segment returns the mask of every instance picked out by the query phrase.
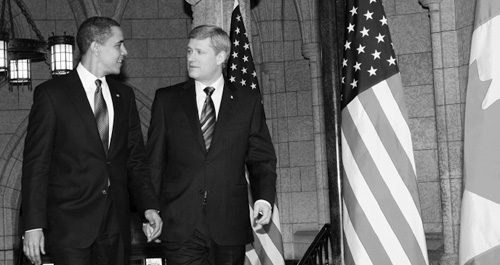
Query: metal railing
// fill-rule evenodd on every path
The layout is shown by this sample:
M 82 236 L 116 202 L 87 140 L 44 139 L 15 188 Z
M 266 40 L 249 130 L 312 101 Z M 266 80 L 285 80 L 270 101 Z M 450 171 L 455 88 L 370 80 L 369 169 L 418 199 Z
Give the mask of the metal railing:
M 319 232 L 311 244 L 302 258 L 297 265 L 324 265 L 333 264 L 332 245 L 332 239 L 331 228 L 330 224 L 325 224 Z

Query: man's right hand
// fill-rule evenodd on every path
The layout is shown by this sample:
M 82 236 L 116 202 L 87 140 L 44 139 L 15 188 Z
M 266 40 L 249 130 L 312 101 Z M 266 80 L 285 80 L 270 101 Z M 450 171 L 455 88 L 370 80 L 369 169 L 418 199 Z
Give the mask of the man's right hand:
M 34 264 L 38 265 L 42 264 L 41 257 L 40 253 L 45 254 L 44 235 L 43 230 L 39 229 L 41 230 L 37 230 L 29 231 L 25 232 L 23 243 L 23 250 L 26 257 Z

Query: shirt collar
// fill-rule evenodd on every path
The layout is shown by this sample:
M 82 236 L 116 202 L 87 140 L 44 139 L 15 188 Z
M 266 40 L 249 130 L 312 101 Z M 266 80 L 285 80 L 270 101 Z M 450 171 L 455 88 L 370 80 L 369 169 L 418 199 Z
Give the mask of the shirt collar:
M 98 78 L 90 72 L 80 63 L 79 63 L 76 69 L 79 76 L 81 80 L 83 86 L 86 92 L 94 92 L 96 88 L 95 79 L 100 79 L 101 80 L 103 85 L 107 87 L 106 77 Z
M 212 95 L 212 97 L 216 96 L 217 95 L 222 95 L 222 93 L 224 85 L 224 79 L 222 73 L 219 78 L 211 85 L 208 86 L 209 87 L 213 87 L 215 90 Z M 204 91 L 204 90 L 207 86 L 198 81 L 195 80 L 196 93 L 199 94 L 204 95 L 205 97 L 206 93 Z

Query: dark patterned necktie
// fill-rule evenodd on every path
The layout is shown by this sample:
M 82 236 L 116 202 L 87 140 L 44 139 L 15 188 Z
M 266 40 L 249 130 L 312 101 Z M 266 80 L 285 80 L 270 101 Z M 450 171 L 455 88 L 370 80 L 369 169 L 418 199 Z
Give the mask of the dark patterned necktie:
M 203 136 L 205 142 L 206 150 L 208 150 L 211 144 L 212 139 L 215 126 L 216 119 L 214 103 L 213 102 L 211 96 L 215 89 L 212 87 L 207 87 L 203 90 L 207 95 L 204 103 L 200 119 L 200 123 Z
M 95 82 L 97 87 L 95 92 L 94 99 L 94 115 L 96 120 L 97 126 L 99 133 L 106 155 L 108 155 L 109 121 L 107 106 L 102 93 L 101 80 L 97 79 Z

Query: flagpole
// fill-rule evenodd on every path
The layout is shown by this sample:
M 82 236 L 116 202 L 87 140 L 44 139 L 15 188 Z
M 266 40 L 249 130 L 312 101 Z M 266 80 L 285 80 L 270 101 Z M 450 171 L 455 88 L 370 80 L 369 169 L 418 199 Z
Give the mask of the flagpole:
M 341 168 L 340 129 L 340 92 L 341 90 L 340 75 L 341 57 L 342 59 L 341 49 L 344 31 L 345 0 L 319 0 L 319 16 L 321 44 L 323 85 L 325 125 L 327 152 L 327 168 L 329 193 L 330 213 L 330 220 L 332 231 L 332 253 L 335 265 L 342 264 L 342 233 L 341 180 Z

